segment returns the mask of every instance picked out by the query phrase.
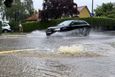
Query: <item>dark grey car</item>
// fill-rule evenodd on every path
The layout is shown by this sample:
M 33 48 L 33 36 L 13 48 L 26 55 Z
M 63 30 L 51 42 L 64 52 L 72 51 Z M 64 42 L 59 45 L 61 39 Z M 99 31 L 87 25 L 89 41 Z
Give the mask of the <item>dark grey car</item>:
M 57 25 L 53 27 L 49 27 L 46 31 L 46 35 L 49 36 L 54 33 L 57 32 L 64 32 L 73 30 L 78 29 L 79 33 L 80 34 L 84 36 L 90 35 L 89 34 L 91 28 L 90 24 L 83 20 L 67 20 L 65 21 L 64 21 Z

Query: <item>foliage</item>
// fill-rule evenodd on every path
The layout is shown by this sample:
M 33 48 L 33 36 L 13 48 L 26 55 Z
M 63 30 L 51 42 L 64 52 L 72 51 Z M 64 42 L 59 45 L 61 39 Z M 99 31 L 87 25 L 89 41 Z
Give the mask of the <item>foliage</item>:
M 94 28 L 96 30 L 115 30 L 115 19 L 111 18 L 84 18 L 83 20 L 87 21 L 90 25 L 91 23 L 92 28 Z
M 19 25 L 18 27 L 19 23 L 18 21 L 11 21 L 10 23 L 9 21 L 9 26 L 10 24 L 11 28 L 14 32 L 18 32 L 19 30 Z
M 22 24 L 24 32 L 29 32 L 35 30 L 39 29 L 38 28 L 38 22 L 27 22 Z
M 95 10 L 96 17 L 97 16 L 103 16 L 110 17 L 114 18 L 115 16 L 113 16 L 115 13 L 115 6 L 114 8 L 115 4 L 111 3 L 105 3 L 107 4 L 103 3 L 102 6 L 98 6 Z
M 0 0 L 0 7 L 2 4 L 2 0 Z
M 1 15 L 4 14 L 4 5 L 3 4 L 4 0 L 0 0 L 0 13 Z M 0 17 L 3 18 L 3 16 Z
M 2 27 L 1 29 L 2 25 L 2 22 L 0 20 L 0 35 L 2 32 Z
M 6 7 L 11 7 L 13 2 L 13 0 L 5 0 L 4 3 Z
M 50 21 L 44 22 L 27 22 L 22 24 L 24 29 L 24 32 L 30 32 L 36 30 L 42 30 L 47 28 L 51 26 L 54 26 L 59 23 L 65 20 L 75 19 L 78 20 L 78 18 L 65 18 L 63 19 L 55 19 Z M 115 30 L 115 19 L 107 18 L 83 18 L 79 20 L 84 20 L 88 22 L 90 25 L 91 23 L 92 28 L 96 29 L 99 30 L 97 29 L 106 30 Z
M 44 0 L 43 5 L 43 9 L 44 10 L 40 11 L 40 17 L 42 21 L 47 21 L 49 19 L 54 19 L 61 18 L 63 16 L 69 16 L 67 17 L 71 16 L 72 17 L 76 15 L 76 17 L 79 13 L 77 9 L 77 4 L 72 1 L 74 0 Z
M 30 14 L 31 16 L 34 10 L 33 8 L 33 4 L 32 0 L 22 0 L 24 1 L 20 0 L 16 0 L 12 3 L 12 7 L 8 8 L 3 5 L 0 7 L 4 9 L 2 10 L 3 12 L 3 19 L 7 18 L 6 19 L 8 20 L 13 21 L 15 20 L 16 21 L 21 21 L 30 16 Z M 2 5 L 4 1 L 5 0 L 2 0 Z
M 23 5 L 24 8 L 28 13 L 30 17 L 32 15 L 34 11 L 33 4 L 33 0 L 24 0 Z

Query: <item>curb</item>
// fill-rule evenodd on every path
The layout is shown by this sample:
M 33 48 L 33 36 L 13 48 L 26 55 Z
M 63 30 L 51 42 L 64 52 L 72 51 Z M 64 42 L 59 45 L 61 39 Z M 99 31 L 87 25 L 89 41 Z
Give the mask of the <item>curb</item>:
M 23 49 L 19 50 L 15 50 L 5 51 L 0 51 L 0 54 L 9 54 L 18 52 L 25 51 L 35 51 L 37 49 Z

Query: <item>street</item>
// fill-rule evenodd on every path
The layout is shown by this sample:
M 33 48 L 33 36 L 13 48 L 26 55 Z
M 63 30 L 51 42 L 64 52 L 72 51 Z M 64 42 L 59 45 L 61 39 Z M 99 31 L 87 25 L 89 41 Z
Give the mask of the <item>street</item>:
M 0 77 L 115 77 L 115 0 L 78 0 L 80 1 L 74 0 L 0 0 Z
M 78 37 L 74 34 L 64 33 L 57 33 L 49 37 L 46 37 L 44 31 L 35 31 L 33 32 L 28 34 L 16 35 L 4 35 L 0 36 L 0 52 L 1 50 L 0 57 L 0 77 L 114 77 L 115 75 L 115 51 L 115 39 L 114 32 L 92 32 L 89 36 L 85 37 Z

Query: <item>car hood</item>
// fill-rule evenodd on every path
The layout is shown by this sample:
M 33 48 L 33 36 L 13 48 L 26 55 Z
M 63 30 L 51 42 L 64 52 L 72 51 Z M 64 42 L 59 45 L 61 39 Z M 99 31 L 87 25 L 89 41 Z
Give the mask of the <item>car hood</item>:
M 58 27 L 50 27 L 47 29 L 56 29 Z

